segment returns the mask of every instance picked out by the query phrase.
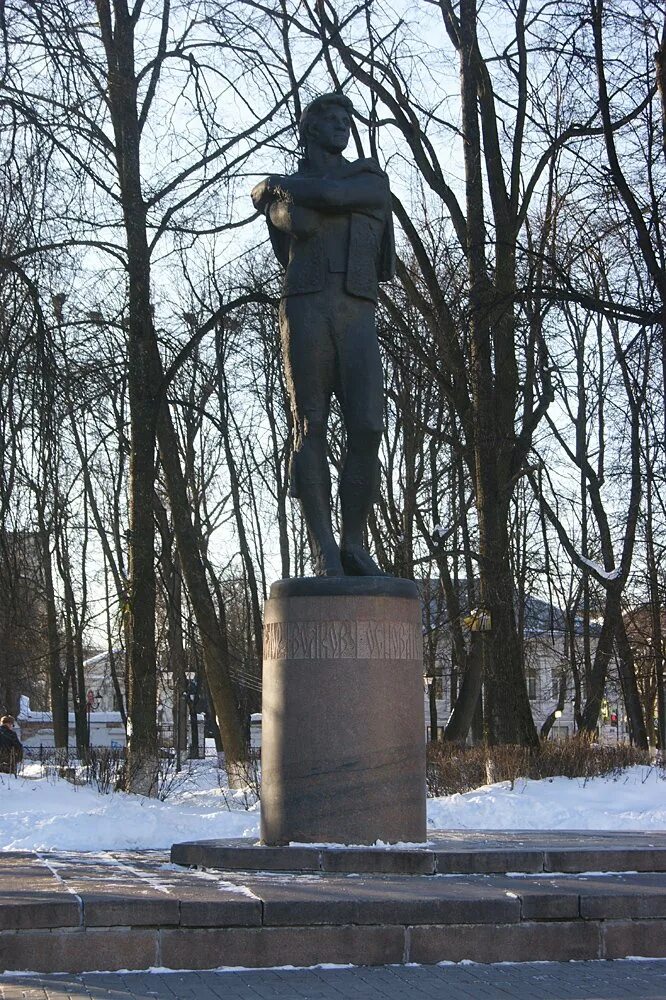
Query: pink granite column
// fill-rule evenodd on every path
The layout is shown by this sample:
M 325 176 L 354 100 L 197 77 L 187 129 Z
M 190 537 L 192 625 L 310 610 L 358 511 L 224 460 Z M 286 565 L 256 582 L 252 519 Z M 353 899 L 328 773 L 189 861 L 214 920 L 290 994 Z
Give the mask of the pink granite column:
M 425 741 L 421 609 L 417 588 L 411 581 L 389 578 L 344 577 L 285 580 L 274 583 L 265 611 L 262 722 L 262 841 L 274 845 L 292 842 L 362 844 L 424 841 L 426 837 L 425 798 Z

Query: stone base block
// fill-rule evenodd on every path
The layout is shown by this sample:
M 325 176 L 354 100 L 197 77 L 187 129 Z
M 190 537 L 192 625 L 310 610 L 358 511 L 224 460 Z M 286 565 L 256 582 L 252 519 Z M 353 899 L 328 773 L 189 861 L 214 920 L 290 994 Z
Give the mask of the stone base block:
M 444 961 L 472 961 L 480 963 L 552 961 L 580 961 L 600 958 L 600 923 L 566 922 L 525 922 L 492 926 L 474 924 L 419 926 L 408 929 L 409 943 L 409 961 L 424 964 L 433 964 Z
M 296 843 L 370 844 L 425 841 L 425 728 L 423 699 L 421 606 L 415 584 L 394 578 L 345 578 L 286 580 L 274 584 L 265 611 L 262 720 L 262 841 L 269 846 Z
M 612 959 L 629 957 L 652 958 L 666 958 L 666 920 L 611 920 L 603 923 L 603 958 Z
M 75 973 L 89 971 L 117 971 L 123 969 L 145 969 L 159 965 L 159 932 L 156 928 L 146 929 L 133 927 L 107 928 L 86 930 L 72 930 L 0 932 L 0 971 L 26 971 L 64 973 Z
M 285 965 L 304 966 L 327 963 L 335 964 L 376 965 L 402 963 L 404 956 L 404 927 L 382 926 L 360 927 L 343 925 L 339 926 L 305 926 L 295 927 L 202 929 L 163 931 L 161 937 L 161 964 L 168 968 L 208 969 L 220 966 L 262 968 Z

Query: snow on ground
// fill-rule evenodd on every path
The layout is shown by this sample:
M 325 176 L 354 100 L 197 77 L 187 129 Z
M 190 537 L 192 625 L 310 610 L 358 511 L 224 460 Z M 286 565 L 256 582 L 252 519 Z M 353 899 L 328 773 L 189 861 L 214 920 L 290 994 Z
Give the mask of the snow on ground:
M 259 808 L 250 793 L 232 793 L 220 787 L 214 761 L 200 761 L 178 779 L 165 802 L 119 793 L 103 795 L 89 786 L 77 786 L 53 776 L 44 777 L 38 764 L 27 765 L 23 777 L 0 776 L 0 850 L 89 850 L 168 849 L 172 843 L 185 840 L 251 836 L 259 836 Z M 639 765 L 614 778 L 519 780 L 512 789 L 508 782 L 485 786 L 468 793 L 428 800 L 428 829 L 546 830 L 666 830 L 666 779 L 663 771 Z
M 259 810 L 251 793 L 237 793 L 218 787 L 217 768 L 212 760 L 197 762 L 173 783 L 167 802 L 123 793 L 101 794 L 91 786 L 74 784 L 51 775 L 44 777 L 39 764 L 26 764 L 23 777 L 15 778 L 0 774 L 0 850 L 90 850 L 166 849 L 174 842 L 196 839 L 255 836 L 259 833 Z
M 627 769 L 618 776 L 588 779 L 570 779 L 565 777 L 537 780 L 518 779 L 512 789 L 509 782 L 483 786 L 470 792 L 428 800 L 428 825 L 429 829 L 555 830 L 666 831 L 666 772 L 662 769 L 639 765 Z

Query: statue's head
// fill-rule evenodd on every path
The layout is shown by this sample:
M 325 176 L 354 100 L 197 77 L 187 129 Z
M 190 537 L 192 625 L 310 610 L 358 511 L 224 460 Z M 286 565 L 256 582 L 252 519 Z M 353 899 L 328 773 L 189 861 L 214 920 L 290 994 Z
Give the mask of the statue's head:
M 300 143 L 306 150 L 314 144 L 331 153 L 341 153 L 349 143 L 353 105 L 350 99 L 342 93 L 329 93 L 318 96 L 303 110 L 299 124 L 299 133 Z

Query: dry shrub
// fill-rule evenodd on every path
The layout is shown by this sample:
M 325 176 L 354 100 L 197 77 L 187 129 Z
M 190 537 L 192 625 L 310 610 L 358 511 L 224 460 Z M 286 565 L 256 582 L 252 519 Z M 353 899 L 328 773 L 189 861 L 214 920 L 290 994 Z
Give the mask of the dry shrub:
M 250 748 L 245 762 L 238 762 L 235 766 L 236 774 L 243 786 L 232 791 L 227 784 L 229 776 L 223 768 L 218 769 L 218 785 L 220 789 L 226 806 L 229 810 L 242 808 L 248 810 L 254 806 L 261 796 L 261 758 L 260 749 Z
M 519 778 L 540 779 L 561 776 L 572 778 L 588 778 L 618 773 L 629 766 L 651 763 L 648 752 L 623 744 L 604 746 L 592 743 L 582 737 L 564 741 L 545 741 L 535 750 L 516 745 L 463 747 L 449 743 L 429 743 L 427 751 L 427 779 L 428 795 L 432 797 L 470 791 L 482 785 L 504 781 L 514 782 Z
M 84 783 L 91 785 L 104 795 L 114 791 L 124 789 L 126 777 L 126 754 L 124 748 L 90 747 L 87 752 L 81 776 Z

